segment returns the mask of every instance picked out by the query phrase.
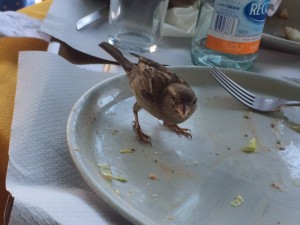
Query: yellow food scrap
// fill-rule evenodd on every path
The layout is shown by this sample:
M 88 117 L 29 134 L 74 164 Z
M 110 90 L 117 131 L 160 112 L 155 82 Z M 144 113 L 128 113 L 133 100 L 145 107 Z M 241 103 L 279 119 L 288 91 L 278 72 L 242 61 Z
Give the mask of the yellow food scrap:
M 244 201 L 244 200 L 241 195 L 237 195 L 234 200 L 233 199 L 230 203 L 231 206 L 236 207 L 240 206 Z
M 128 153 L 132 153 L 136 150 L 132 148 L 133 149 L 122 149 L 121 148 L 120 153 L 124 154 Z
M 254 138 L 252 138 L 249 143 L 249 145 L 243 148 L 242 151 L 246 153 L 251 153 L 256 152 L 256 139 Z
M 111 165 L 105 164 L 98 164 L 99 169 L 100 167 L 101 174 L 103 177 L 109 180 L 112 180 L 113 179 L 112 172 L 110 166 Z
M 126 178 L 122 177 L 112 177 L 112 179 L 122 182 L 127 182 L 128 180 Z
M 126 178 L 122 177 L 116 177 L 112 175 L 112 173 L 110 165 L 106 164 L 98 164 L 99 169 L 100 167 L 101 175 L 108 180 L 116 180 L 122 182 L 127 182 L 128 180 Z

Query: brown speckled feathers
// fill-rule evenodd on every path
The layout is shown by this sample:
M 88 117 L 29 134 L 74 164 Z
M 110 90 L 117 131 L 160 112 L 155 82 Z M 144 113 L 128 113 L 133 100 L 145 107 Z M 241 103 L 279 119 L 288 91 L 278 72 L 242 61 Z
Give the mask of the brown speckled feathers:
M 164 66 L 145 57 L 132 53 L 130 53 L 139 59 L 138 65 L 136 65 L 123 56 L 120 50 L 106 42 L 102 42 L 100 46 L 119 62 L 118 63 L 124 68 L 128 77 L 130 86 L 136 99 L 136 102 L 133 107 L 133 112 L 135 117 L 134 128 L 140 141 L 147 143 L 150 143 L 151 138 L 143 133 L 140 127 L 138 116 L 138 111 L 143 108 L 155 117 L 165 122 L 164 125 L 175 131 L 178 134 L 191 138 L 190 130 L 178 127 L 177 125 L 190 117 L 196 109 L 197 98 L 194 92 L 187 82 L 179 76 Z

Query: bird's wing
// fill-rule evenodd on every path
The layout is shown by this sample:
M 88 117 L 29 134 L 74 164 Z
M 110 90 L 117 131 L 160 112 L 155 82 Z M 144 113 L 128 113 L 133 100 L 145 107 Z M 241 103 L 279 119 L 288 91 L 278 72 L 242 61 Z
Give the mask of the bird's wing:
M 167 83 L 171 84 L 172 83 L 179 83 L 187 85 L 189 84 L 186 81 L 176 74 L 161 64 L 158 63 L 150 59 L 139 55 L 134 53 L 131 53 L 131 54 L 139 59 L 139 63 L 143 63 L 149 67 L 152 67 L 161 72 L 160 74 L 159 72 L 159 76 L 162 76 L 161 79 L 165 79 Z
M 160 97 L 162 92 L 167 85 L 168 85 L 169 81 L 163 74 L 164 73 L 158 70 L 153 67 L 150 67 L 146 65 L 146 66 L 142 71 L 142 76 L 140 77 L 141 81 L 140 83 L 141 85 L 141 92 L 142 96 L 152 102 L 157 101 Z
M 161 94 L 165 87 L 173 83 L 180 83 L 189 86 L 186 81 L 176 74 L 164 66 L 152 60 L 134 53 L 130 53 L 139 59 L 138 66 L 139 72 L 142 76 L 139 77 L 139 84 L 141 84 L 140 91 L 144 98 L 149 100 L 153 102 L 158 100 L 161 96 Z

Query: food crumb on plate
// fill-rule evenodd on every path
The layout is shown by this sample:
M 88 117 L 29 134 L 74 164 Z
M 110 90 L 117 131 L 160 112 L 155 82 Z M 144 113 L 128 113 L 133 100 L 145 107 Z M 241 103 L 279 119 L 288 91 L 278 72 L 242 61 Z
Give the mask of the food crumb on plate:
M 153 180 L 157 180 L 158 179 L 158 175 L 154 174 L 155 173 L 150 173 L 148 176 L 149 179 Z
M 236 207 L 240 206 L 244 201 L 244 200 L 241 195 L 237 195 L 234 200 L 233 199 L 230 203 L 231 206 Z
M 172 221 L 175 220 L 175 216 L 170 215 L 166 217 L 168 218 L 167 219 Z
M 248 153 L 252 153 L 256 152 L 256 139 L 254 138 L 252 138 L 249 143 L 248 146 L 247 146 L 243 148 L 242 149 L 243 152 Z
M 157 199 L 158 195 L 158 194 L 155 193 L 151 195 L 151 197 Z
M 100 169 L 101 175 L 105 178 L 109 180 L 112 180 L 112 174 L 111 170 L 110 165 L 106 164 L 98 164 L 98 168 Z
M 114 177 L 113 175 L 112 179 L 118 181 L 123 182 L 127 182 L 128 181 L 127 178 L 123 177 Z
M 114 191 L 117 196 L 120 196 L 120 191 L 117 189 Z
M 120 152 L 120 153 L 124 154 L 129 153 L 131 153 L 135 152 L 135 149 L 131 148 L 132 149 L 128 149 L 124 148 L 125 149 L 121 149 Z
M 281 185 L 278 183 L 272 183 L 271 186 L 273 189 L 280 191 L 282 191 Z
M 126 182 L 128 181 L 125 177 L 113 176 L 112 173 L 111 168 L 109 164 L 98 164 L 98 168 L 100 169 L 101 173 L 101 174 L 105 179 L 110 180 L 114 180 L 122 182 Z
M 116 135 L 119 131 L 115 129 L 109 128 L 106 129 L 110 131 L 112 135 Z

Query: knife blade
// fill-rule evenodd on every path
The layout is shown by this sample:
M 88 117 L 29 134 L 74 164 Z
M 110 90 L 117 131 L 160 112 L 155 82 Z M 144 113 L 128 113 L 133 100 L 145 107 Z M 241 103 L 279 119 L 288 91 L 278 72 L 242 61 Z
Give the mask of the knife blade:
M 98 20 L 107 16 L 108 14 L 108 5 L 104 5 L 95 11 L 89 14 L 78 20 L 76 24 L 76 28 L 77 30 L 81 30 L 84 27 Z

